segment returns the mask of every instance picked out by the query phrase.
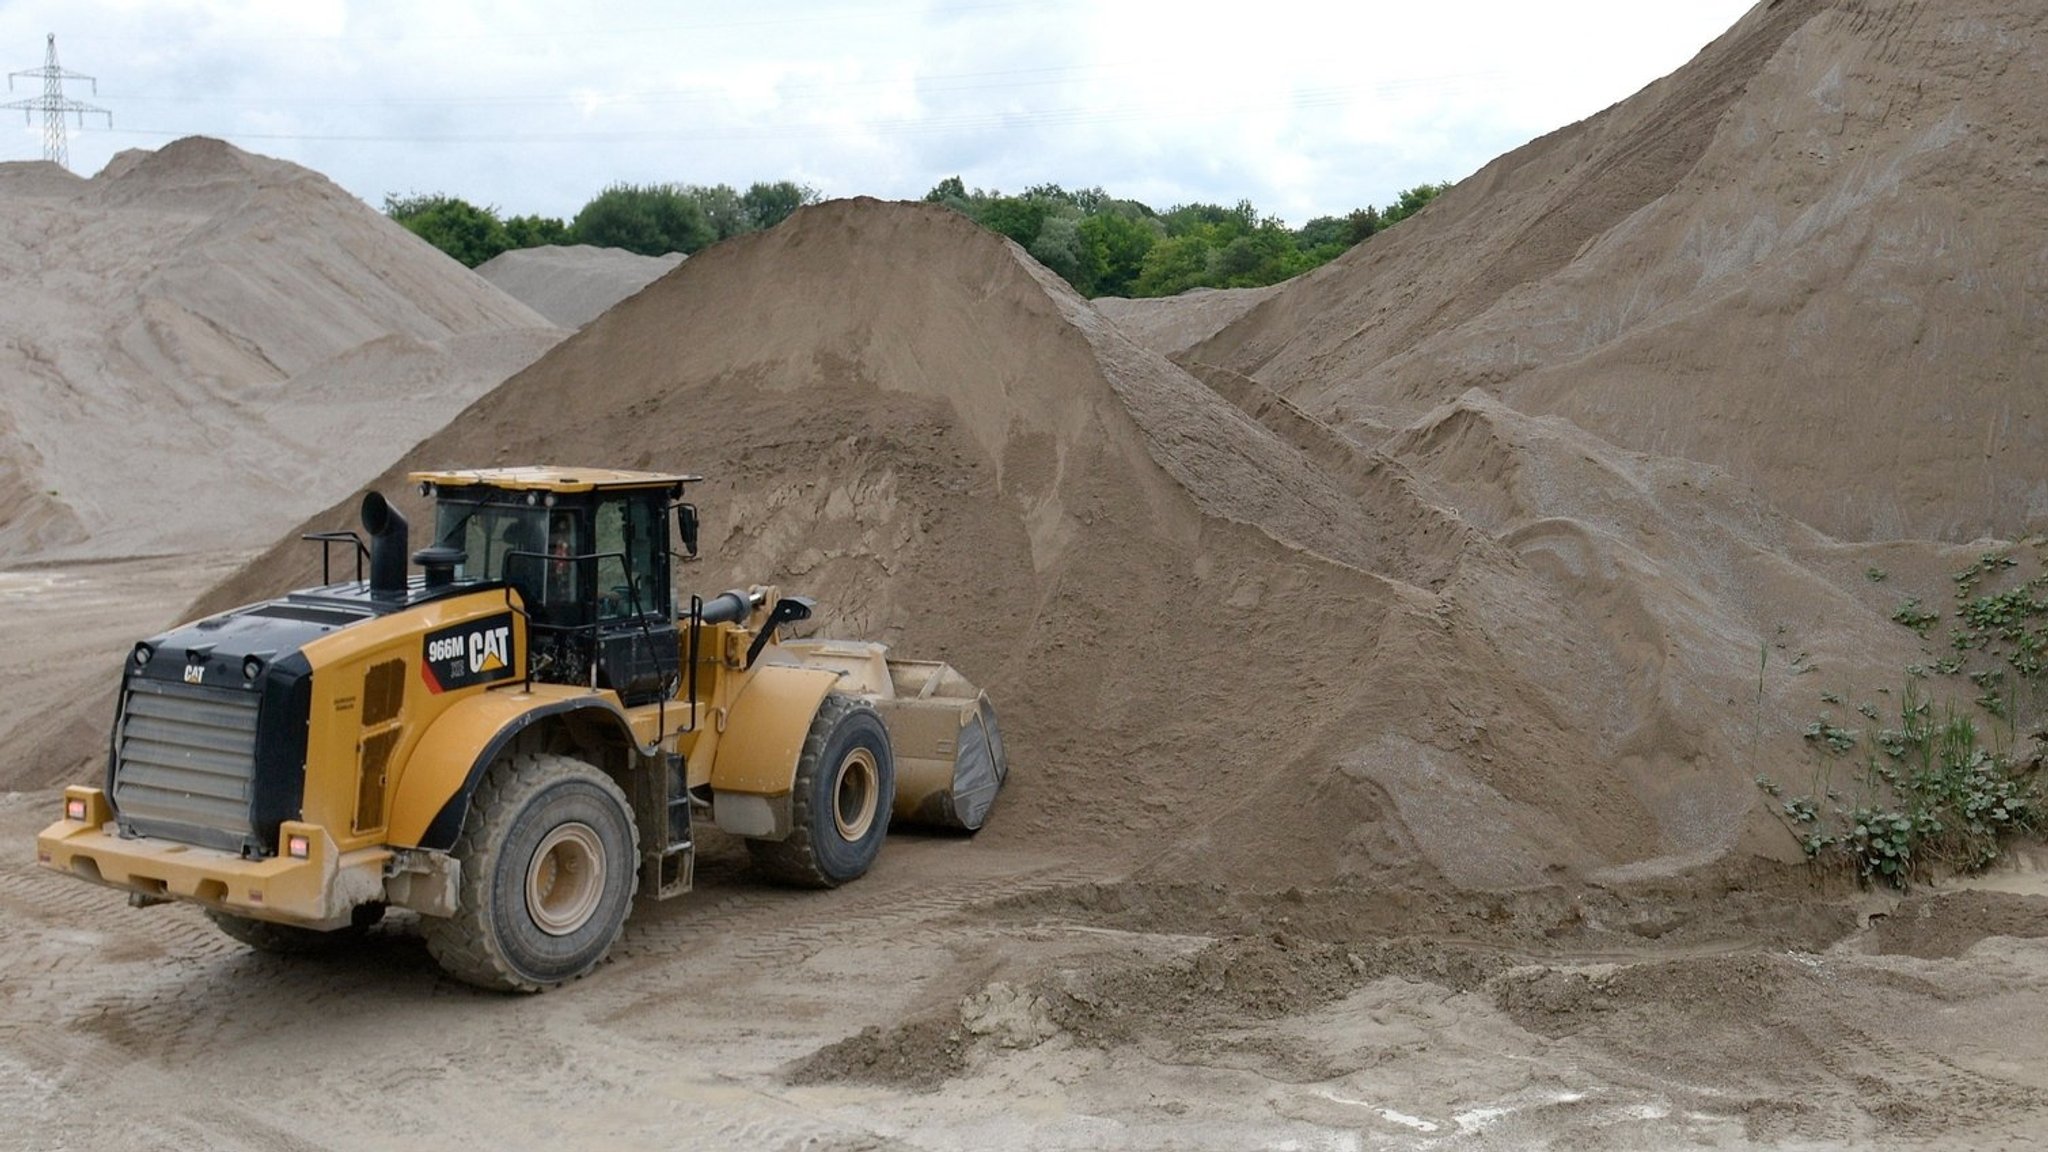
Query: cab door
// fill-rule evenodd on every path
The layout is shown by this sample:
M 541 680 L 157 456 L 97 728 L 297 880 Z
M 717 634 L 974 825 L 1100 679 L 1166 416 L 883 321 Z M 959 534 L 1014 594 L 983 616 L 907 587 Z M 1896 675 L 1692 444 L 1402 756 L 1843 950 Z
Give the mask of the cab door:
M 673 695 L 679 680 L 680 663 L 671 590 L 665 495 L 661 490 L 604 495 L 595 503 L 593 550 L 596 554 L 597 640 L 600 684 L 616 691 L 627 705 L 644 704 Z

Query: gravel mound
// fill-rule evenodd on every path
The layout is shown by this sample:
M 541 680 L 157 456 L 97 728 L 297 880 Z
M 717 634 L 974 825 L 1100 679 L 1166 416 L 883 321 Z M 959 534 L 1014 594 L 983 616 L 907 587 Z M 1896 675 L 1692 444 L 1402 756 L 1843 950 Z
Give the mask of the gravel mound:
M 686 259 L 681 253 L 652 258 L 621 249 L 576 245 L 539 247 L 505 252 L 477 267 L 477 274 L 562 328 L 578 328 L 662 276 Z

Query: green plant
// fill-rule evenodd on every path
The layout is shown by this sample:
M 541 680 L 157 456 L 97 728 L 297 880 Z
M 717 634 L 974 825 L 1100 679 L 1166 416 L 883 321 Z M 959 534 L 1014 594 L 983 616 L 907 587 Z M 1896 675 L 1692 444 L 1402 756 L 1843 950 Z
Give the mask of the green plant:
M 1764 775 L 1757 778 L 1758 787 L 1779 801 L 1776 809 L 1809 860 L 1839 858 L 1853 868 L 1861 881 L 1904 888 L 1935 863 L 1962 871 L 1977 871 L 1999 858 L 2006 838 L 2039 828 L 2041 797 L 2034 767 L 1983 747 L 1974 718 L 1950 704 L 1940 712 L 1909 683 L 1900 708 L 1900 727 L 1880 730 L 1871 738 L 1876 751 L 1866 760 L 1855 803 L 1844 804 L 1830 785 L 1833 771 L 1824 771 L 1812 795 L 1784 796 L 1782 788 Z M 1838 754 L 1847 747 L 1824 717 L 1805 733 Z
M 1907 597 L 1890 616 L 1892 620 L 1914 630 L 1924 637 L 1933 624 L 1939 620 L 1939 614 L 1925 609 L 1917 597 Z
M 1998 859 L 2008 838 L 2042 828 L 2041 745 L 2020 750 L 2020 733 L 2039 743 L 2048 740 L 2038 721 L 2048 657 L 2048 572 L 2014 581 L 2019 562 L 2009 551 L 1983 552 L 1970 567 L 1952 575 L 1958 602 L 1942 655 L 1906 667 L 1907 678 L 1896 696 L 1897 725 L 1881 727 L 1878 707 L 1862 702 L 1855 710 L 1873 724 L 1856 770 L 1859 735 L 1823 713 L 1801 733 L 1816 750 L 1814 779 L 1806 794 L 1790 795 L 1765 773 L 1756 782 L 1775 802 L 1772 807 L 1810 860 L 1847 864 L 1862 881 L 1904 888 L 1937 867 L 1974 872 Z M 1909 596 L 1890 618 L 1927 639 L 1941 616 Z M 1953 692 L 1940 689 L 1936 677 L 1954 678 Z M 1822 701 L 1839 704 L 1842 696 L 1829 692 Z
M 1858 735 L 1855 731 L 1837 727 L 1827 716 L 1821 715 L 1803 733 L 1805 739 L 1821 744 L 1831 752 L 1838 754 L 1846 752 L 1857 744 Z

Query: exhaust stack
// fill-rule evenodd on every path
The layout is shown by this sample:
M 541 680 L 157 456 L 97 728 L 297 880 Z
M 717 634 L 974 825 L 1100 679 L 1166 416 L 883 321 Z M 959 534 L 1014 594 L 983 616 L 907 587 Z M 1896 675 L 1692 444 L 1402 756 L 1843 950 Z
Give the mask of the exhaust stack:
M 374 598 L 403 598 L 407 591 L 407 562 L 409 527 L 407 520 L 379 493 L 372 491 L 363 496 L 360 511 L 362 525 L 371 538 L 370 575 L 370 591 Z

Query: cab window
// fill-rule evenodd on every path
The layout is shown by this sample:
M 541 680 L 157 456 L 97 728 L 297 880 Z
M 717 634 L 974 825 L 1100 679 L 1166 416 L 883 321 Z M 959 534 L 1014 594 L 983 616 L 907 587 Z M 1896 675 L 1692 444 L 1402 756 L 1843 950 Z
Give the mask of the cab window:
M 594 552 L 598 553 L 597 580 L 601 619 L 620 619 L 646 615 L 668 615 L 668 582 L 662 516 L 664 504 L 659 493 L 607 497 L 596 507 Z
M 534 508 L 443 502 L 437 510 L 436 545 L 460 548 L 466 556 L 455 572 L 460 579 L 509 579 L 524 573 L 524 566 L 508 573 L 507 558 L 515 552 L 539 553 L 545 539 L 544 513 Z

